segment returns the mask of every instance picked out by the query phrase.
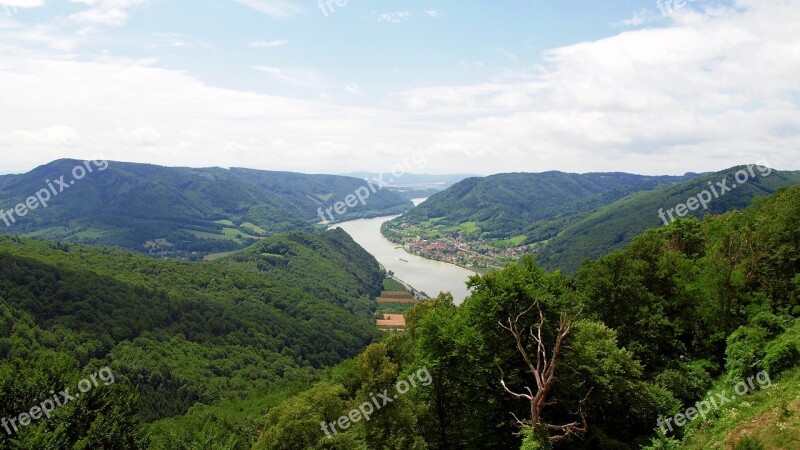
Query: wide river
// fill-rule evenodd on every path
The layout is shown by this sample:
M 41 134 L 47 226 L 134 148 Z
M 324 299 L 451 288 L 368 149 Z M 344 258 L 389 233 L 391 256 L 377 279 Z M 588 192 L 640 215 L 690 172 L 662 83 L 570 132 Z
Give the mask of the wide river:
M 454 265 L 432 260 L 409 254 L 397 245 L 387 240 L 380 232 L 381 224 L 398 216 L 389 216 L 367 219 L 361 219 L 335 224 L 330 228 L 341 228 L 346 232 L 360 245 L 369 252 L 388 270 L 393 271 L 396 277 L 418 290 L 423 292 L 432 297 L 436 296 L 441 292 L 450 292 L 453 296 L 456 304 L 462 303 L 469 293 L 465 283 L 474 272 Z

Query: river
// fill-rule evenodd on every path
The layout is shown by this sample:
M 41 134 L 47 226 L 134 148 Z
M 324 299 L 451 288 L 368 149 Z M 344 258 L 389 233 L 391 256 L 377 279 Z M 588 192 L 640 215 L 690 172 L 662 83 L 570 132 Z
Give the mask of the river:
M 388 270 L 392 270 L 397 278 L 432 297 L 437 296 L 440 291 L 449 292 L 453 295 L 456 304 L 461 304 L 469 294 L 465 284 L 467 280 L 474 272 L 454 265 L 428 259 L 408 253 L 397 245 L 387 240 L 380 232 L 381 225 L 385 222 L 399 216 L 393 216 L 354 220 L 333 225 L 330 228 L 341 228 L 346 232 L 360 245 L 369 252 Z M 414 204 L 418 204 L 424 199 L 417 199 Z

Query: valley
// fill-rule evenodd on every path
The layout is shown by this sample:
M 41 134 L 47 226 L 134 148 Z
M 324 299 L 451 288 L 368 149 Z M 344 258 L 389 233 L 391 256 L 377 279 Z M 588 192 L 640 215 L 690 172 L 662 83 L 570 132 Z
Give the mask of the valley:
M 387 240 L 380 232 L 382 224 L 396 216 L 389 216 L 381 218 L 361 219 L 336 224 L 330 227 L 341 229 L 350 235 L 358 244 L 375 257 L 388 273 L 417 290 L 419 294 L 425 297 L 435 297 L 441 292 L 450 292 L 455 299 L 456 303 L 461 303 L 470 294 L 465 284 L 475 272 L 448 263 L 432 260 L 408 253 L 401 247 Z
M 409 435 L 432 442 L 442 439 L 472 448 L 514 443 L 513 425 L 502 418 L 511 410 L 523 415 L 524 409 L 493 389 L 497 359 L 521 373 L 514 347 L 498 325 L 508 310 L 522 317 L 534 304 L 542 308 L 542 320 L 554 321 L 576 307 L 588 310 L 586 319 L 574 322 L 578 333 L 564 357 L 579 372 L 562 374 L 566 383 L 552 394 L 569 403 L 580 402 L 568 387 L 587 379 L 593 389 L 608 391 L 591 404 L 613 411 L 619 399 L 637 395 L 650 411 L 637 422 L 623 425 L 593 409 L 589 436 L 619 443 L 661 439 L 651 435 L 652 422 L 729 377 L 745 377 L 750 353 L 760 355 L 756 366 L 779 376 L 774 382 L 795 386 L 797 289 L 796 212 L 798 195 L 799 173 L 777 171 L 709 207 L 724 214 L 685 218 L 638 233 L 639 221 L 620 222 L 687 195 L 728 171 L 664 183 L 629 175 L 597 176 L 581 194 L 568 193 L 535 209 L 537 193 L 514 192 L 537 218 L 522 230 L 552 235 L 544 242 L 530 242 L 529 234 L 504 237 L 499 230 L 517 226 L 500 218 L 515 211 L 512 203 L 498 204 L 495 217 L 466 203 L 444 203 L 463 187 L 458 183 L 428 199 L 415 198 L 407 214 L 359 218 L 323 227 L 310 218 L 281 232 L 267 226 L 282 220 L 276 209 L 267 221 L 205 217 L 201 226 L 179 225 L 197 239 L 229 238 L 236 246 L 224 252 L 163 252 L 177 244 L 162 237 L 145 241 L 145 252 L 40 239 L 34 222 L 20 228 L 32 236 L 0 236 L 0 393 L 13 400 L 0 413 L 7 415 L 29 403 L 37 388 L 15 386 L 5 373 L 52 379 L 68 385 L 89 368 L 107 366 L 118 381 L 48 424 L 76 423 L 135 448 L 192 448 L 277 449 L 275 443 L 300 438 L 295 448 L 324 448 L 326 436 L 295 432 L 295 420 L 326 420 L 375 389 L 369 379 L 395 380 L 403 371 L 430 368 L 435 389 L 459 405 L 459 415 L 448 419 L 477 432 L 463 437 L 448 427 L 428 429 L 431 391 L 422 388 L 387 411 L 386 420 L 402 413 L 417 423 L 365 437 L 341 432 L 336 439 L 401 442 Z M 547 250 L 585 222 L 600 230 L 610 222 L 634 236 L 629 244 L 617 233 L 614 247 L 581 250 L 582 234 L 569 238 L 568 250 L 585 254 L 607 251 L 597 259 L 582 261 L 576 275 L 541 268 L 535 258 L 548 257 Z M 562 190 L 562 174 L 528 174 L 529 182 L 546 191 Z M 30 446 L 52 432 L 32 427 L 13 440 Z M 103 415 L 141 432 L 115 437 L 115 428 L 97 423 Z M 753 331 L 760 353 L 735 349 L 753 344 L 736 330 L 761 330 L 762 325 L 772 331 Z M 479 187 L 466 198 L 500 198 L 493 188 Z M 157 214 L 128 223 L 141 234 L 153 231 L 141 225 L 160 218 Z M 762 417 L 771 401 L 761 398 L 756 409 L 740 405 L 754 417 Z M 728 423 L 718 431 L 705 431 L 697 436 L 739 433 Z M 313 409 L 320 399 L 336 405 L 329 413 Z M 445 213 L 417 224 L 414 218 L 432 211 Z M 567 421 L 572 412 L 555 405 L 553 413 Z M 117 211 L 111 204 L 95 212 L 99 218 Z M 606 387 L 608 377 L 634 380 Z M 75 187 L 73 205 L 89 192 Z M 622 373 L 606 373 L 602 367 L 618 364 Z M 703 446 L 706 438 L 691 437 L 686 444 Z M 729 278 L 719 278 L 719 266 L 735 273 Z M 758 427 L 751 428 L 765 441 L 773 438 Z M 482 219 L 459 223 L 462 213 Z M 680 385 L 688 378 L 695 380 L 689 392 Z M 477 385 L 469 373 L 482 366 Z M 85 229 L 83 237 L 100 230 L 96 224 Z M 591 231 L 586 236 L 603 240 L 603 232 Z M 653 312 L 638 306 L 643 304 L 659 305 Z M 0 447 L 13 442 L 0 434 Z M 496 425 L 482 428 L 487 416 Z M 793 440 L 791 432 L 774 439 Z
M 800 450 L 800 0 L 453 1 L 245 0 L 0 0 L 0 450 Z

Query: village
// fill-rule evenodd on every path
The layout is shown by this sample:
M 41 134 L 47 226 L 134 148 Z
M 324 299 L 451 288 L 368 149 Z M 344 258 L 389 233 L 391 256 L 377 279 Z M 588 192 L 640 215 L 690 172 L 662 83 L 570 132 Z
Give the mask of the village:
M 404 249 L 410 253 L 427 258 L 455 264 L 472 270 L 481 271 L 501 268 L 510 262 L 517 261 L 521 256 L 534 254 L 536 250 L 528 246 L 519 246 L 502 249 L 490 245 L 483 239 L 475 241 L 471 240 L 466 240 L 459 236 L 448 236 L 446 237 L 425 239 L 421 238 L 404 244 Z

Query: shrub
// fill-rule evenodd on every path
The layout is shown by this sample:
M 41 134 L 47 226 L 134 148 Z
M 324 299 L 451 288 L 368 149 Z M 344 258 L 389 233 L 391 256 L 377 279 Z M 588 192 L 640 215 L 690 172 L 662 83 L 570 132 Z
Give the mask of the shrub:
M 550 450 L 552 447 L 547 431 L 545 429 L 541 428 L 534 433 L 530 428 L 526 428 L 522 433 L 524 437 L 520 450 Z
M 737 441 L 733 446 L 733 450 L 765 450 L 766 447 L 764 445 L 759 439 L 751 436 L 745 436 Z

